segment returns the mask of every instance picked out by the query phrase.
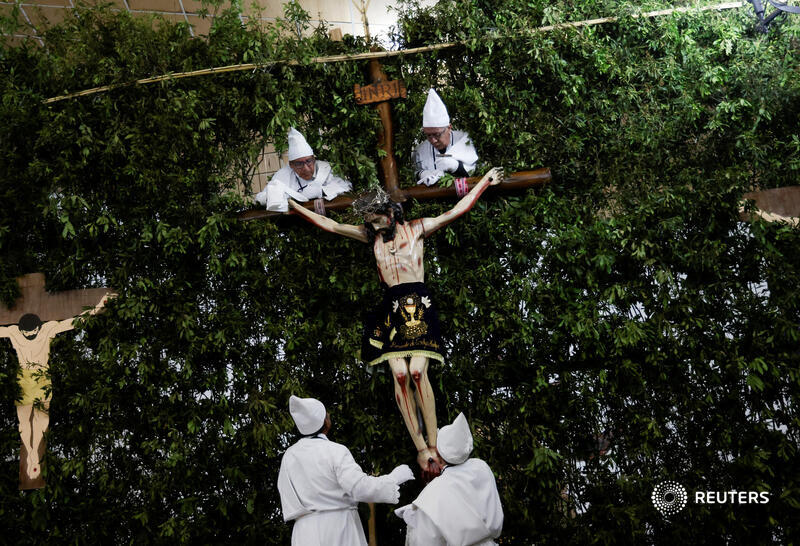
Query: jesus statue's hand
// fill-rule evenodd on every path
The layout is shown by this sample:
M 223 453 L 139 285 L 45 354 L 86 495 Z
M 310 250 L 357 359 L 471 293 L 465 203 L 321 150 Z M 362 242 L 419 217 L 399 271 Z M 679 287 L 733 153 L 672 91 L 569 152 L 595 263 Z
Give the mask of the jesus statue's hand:
M 504 176 L 504 172 L 502 167 L 495 167 L 489 171 L 486 176 L 489 176 L 490 180 L 489 185 L 496 185 L 502 182 Z

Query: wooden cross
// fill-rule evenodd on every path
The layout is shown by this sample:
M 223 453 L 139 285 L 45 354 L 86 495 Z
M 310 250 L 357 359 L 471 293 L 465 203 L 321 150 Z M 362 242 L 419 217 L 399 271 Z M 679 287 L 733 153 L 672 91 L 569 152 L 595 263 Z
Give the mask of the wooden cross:
M 768 221 L 782 221 L 797 226 L 800 222 L 800 186 L 785 187 L 749 192 L 742 197 L 746 200 L 753 200 L 756 208 L 753 214 L 744 213 L 743 207 L 740 215 L 742 220 L 753 220 L 757 215 Z
M 457 196 L 457 188 L 415 186 L 407 189 L 400 189 L 397 163 L 393 150 L 393 133 L 390 99 L 403 98 L 408 94 L 405 87 L 400 81 L 389 81 L 379 62 L 374 59 L 369 62 L 368 69 L 372 84 L 364 86 L 355 85 L 354 91 L 357 104 L 375 104 L 381 120 L 382 128 L 378 135 L 378 146 L 383 152 L 380 162 L 380 174 L 383 179 L 386 191 L 395 202 L 403 202 L 410 198 L 424 200 Z M 543 185 L 551 180 L 549 167 L 536 170 L 512 173 L 505 176 L 502 183 L 489 187 L 511 190 Z M 283 213 L 269 211 L 262 209 L 252 209 L 239 214 L 239 218 L 245 220 L 283 216 Z M 341 196 L 324 203 L 326 209 L 340 210 L 351 206 L 354 201 L 353 197 Z M 376 544 L 375 523 L 376 513 L 374 504 L 370 503 L 370 521 L 369 526 L 370 546 Z M 466 192 L 471 190 L 482 177 L 474 177 L 467 180 Z M 306 208 L 314 211 L 316 204 L 312 201 L 300 204 Z
M 374 102 L 382 123 L 382 129 L 378 134 L 378 146 L 386 153 L 380 160 L 380 166 L 386 190 L 396 201 L 405 201 L 399 190 L 399 176 L 397 164 L 393 149 L 393 128 L 391 114 L 391 106 L 389 100 L 396 97 L 406 97 L 406 87 L 399 82 L 388 82 L 388 78 L 377 59 L 371 59 L 368 68 L 372 84 L 369 88 L 386 92 L 396 87 L 398 94 L 387 93 L 383 94 L 379 93 L 377 100 L 372 100 L 368 102 Z M 358 104 L 364 104 L 367 102 L 358 102 L 359 95 L 364 96 L 357 87 L 355 92 Z
M 77 316 L 87 307 L 93 307 L 110 289 L 104 288 L 80 289 L 53 293 L 45 292 L 45 275 L 41 273 L 30 273 L 17 278 L 17 282 L 20 289 L 21 295 L 9 309 L 0 304 L 0 325 L 17 324 L 22 315 L 29 313 L 38 315 L 42 321 L 59 320 Z
M 405 98 L 407 94 L 405 85 L 399 81 L 389 81 L 378 59 L 371 59 L 368 68 L 371 84 L 363 86 L 355 85 L 354 90 L 355 101 L 359 104 L 375 104 L 381 120 L 382 128 L 378 135 L 378 146 L 384 153 L 380 161 L 380 174 L 387 192 L 395 202 L 403 202 L 410 198 L 422 201 L 440 198 L 449 198 L 457 196 L 456 187 L 418 186 L 404 189 L 399 187 L 399 174 L 396 159 L 393 150 L 393 130 L 390 99 Z M 551 181 L 551 173 L 549 168 L 541 168 L 536 170 L 524 171 L 506 174 L 501 184 L 490 187 L 489 191 L 503 190 L 508 191 L 541 186 Z M 284 213 L 268 211 L 263 209 L 253 209 L 242 212 L 238 217 L 243 220 L 283 216 Z M 351 207 L 354 197 L 340 196 L 332 200 L 323 202 L 326 210 L 342 210 Z M 480 180 L 480 177 L 467 178 L 467 192 Z M 314 200 L 300 204 L 309 210 L 314 210 Z
M 41 471 L 41 462 L 46 452 L 44 435 L 49 423 L 49 399 L 42 391 L 49 388 L 49 381 L 40 381 L 39 376 L 47 373 L 50 343 L 55 335 L 73 328 L 73 319 L 88 311 L 98 312 L 104 303 L 109 290 L 105 288 L 82 289 L 51 293 L 45 292 L 45 277 L 43 273 L 31 273 L 17 279 L 21 294 L 10 308 L 0 305 L 0 337 L 8 337 L 17 353 L 21 368 L 20 385 L 36 392 L 37 403 L 26 398 L 31 396 L 23 387 L 23 399 L 17 406 L 21 437 L 19 481 L 21 489 L 37 489 L 45 486 Z M 35 453 L 33 458 L 25 444 L 30 444 Z

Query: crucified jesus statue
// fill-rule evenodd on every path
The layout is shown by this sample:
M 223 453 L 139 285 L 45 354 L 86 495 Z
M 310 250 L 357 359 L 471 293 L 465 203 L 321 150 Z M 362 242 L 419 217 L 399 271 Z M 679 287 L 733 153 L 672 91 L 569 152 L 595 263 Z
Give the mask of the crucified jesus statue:
M 39 477 L 41 473 L 40 459 L 43 454 L 43 436 L 49 425 L 49 404 L 52 396 L 50 379 L 46 375 L 48 367 L 51 341 L 57 334 L 74 329 L 74 317 L 62 320 L 52 320 L 44 322 L 36 314 L 28 313 L 20 318 L 18 324 L 0 327 L 0 338 L 8 337 L 17 354 L 21 369 L 19 383 L 22 393 L 22 399 L 15 402 L 19 423 L 20 436 L 27 455 L 26 468 L 28 480 L 33 480 Z M 114 296 L 106 294 L 93 309 L 88 309 L 81 314 L 96 314 L 103 308 L 108 298 Z
M 395 398 L 405 424 L 418 451 L 417 460 L 427 480 L 441 474 L 442 462 L 436 450 L 437 426 L 434 394 L 427 374 L 430 360 L 444 361 L 437 313 L 424 282 L 423 246 L 425 238 L 470 210 L 487 187 L 502 182 L 503 169 L 493 168 L 452 209 L 435 218 L 423 218 L 406 221 L 403 217 L 402 208 L 383 191 L 373 192 L 353 203 L 353 207 L 364 216 L 364 225 L 342 224 L 308 210 L 290 199 L 289 203 L 295 212 L 322 229 L 372 245 L 380 279 L 385 290 L 383 301 L 365 326 L 362 345 L 362 359 L 372 366 L 388 360 L 394 378 Z M 417 405 L 421 413 L 427 440 L 423 435 L 417 412 Z M 411 387 L 413 380 L 415 395 Z

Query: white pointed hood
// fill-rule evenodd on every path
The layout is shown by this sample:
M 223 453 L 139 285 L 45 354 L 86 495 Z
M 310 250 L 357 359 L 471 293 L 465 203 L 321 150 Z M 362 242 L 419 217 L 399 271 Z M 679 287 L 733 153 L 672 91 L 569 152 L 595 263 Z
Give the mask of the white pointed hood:
M 442 427 L 439 431 L 437 441 L 437 448 L 440 455 L 448 464 L 455 465 L 463 463 L 468 459 L 473 449 L 473 438 L 469 426 L 463 413 L 460 412 L 452 424 Z
M 292 395 L 289 402 L 289 407 L 290 413 L 300 433 L 306 435 L 314 433 L 321 429 L 324 423 L 326 414 L 325 406 L 319 400 L 312 398 L 302 398 Z
M 288 138 L 288 160 L 293 161 L 299 158 L 304 157 L 313 156 L 314 152 L 302 134 L 293 127 L 289 129 Z
M 450 118 L 446 106 L 434 89 L 432 87 L 428 92 L 428 96 L 423 109 L 423 118 L 422 127 L 447 127 L 450 123 Z

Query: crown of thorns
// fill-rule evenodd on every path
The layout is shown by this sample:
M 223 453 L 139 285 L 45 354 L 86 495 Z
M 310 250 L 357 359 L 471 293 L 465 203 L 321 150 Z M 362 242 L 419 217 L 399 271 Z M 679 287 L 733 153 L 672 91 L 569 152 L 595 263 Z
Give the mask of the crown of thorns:
M 381 188 L 378 187 L 355 200 L 352 205 L 353 210 L 358 214 L 363 216 L 368 214 L 377 213 L 385 210 L 387 205 L 389 205 L 392 201 L 388 193 Z

